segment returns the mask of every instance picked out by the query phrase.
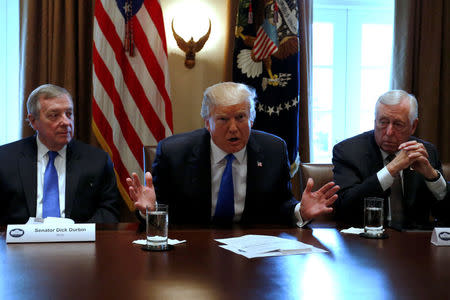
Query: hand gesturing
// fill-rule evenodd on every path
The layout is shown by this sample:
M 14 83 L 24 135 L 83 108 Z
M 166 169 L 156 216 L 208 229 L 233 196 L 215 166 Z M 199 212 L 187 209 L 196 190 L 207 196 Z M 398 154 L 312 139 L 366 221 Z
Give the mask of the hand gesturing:
M 132 172 L 132 178 L 127 178 L 126 181 L 129 187 L 129 193 L 130 197 L 134 204 L 135 208 L 145 215 L 147 206 L 151 210 L 155 210 L 156 198 L 155 192 L 152 180 L 152 176 L 149 171 L 145 173 L 145 178 L 146 184 L 145 186 L 141 185 L 140 181 L 136 173 Z
M 318 191 L 312 192 L 312 190 L 314 183 L 312 178 L 309 178 L 305 189 L 303 193 L 302 198 L 300 212 L 303 220 L 310 220 L 320 215 L 327 213 L 331 213 L 333 210 L 331 206 L 337 198 L 336 192 L 341 188 L 333 182 L 330 182 L 321 187 Z

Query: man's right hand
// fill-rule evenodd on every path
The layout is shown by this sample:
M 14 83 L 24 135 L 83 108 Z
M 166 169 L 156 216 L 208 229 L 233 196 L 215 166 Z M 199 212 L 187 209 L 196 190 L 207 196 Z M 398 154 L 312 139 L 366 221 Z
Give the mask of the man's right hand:
M 412 163 L 412 161 L 408 156 L 408 155 L 407 151 L 403 150 L 401 150 L 390 163 L 389 162 L 386 166 L 390 174 L 394 177 L 396 177 L 399 173 L 402 170 L 409 167 Z
M 152 176 L 150 172 L 146 172 L 145 175 L 146 186 L 141 185 L 140 181 L 136 173 L 133 172 L 131 178 L 127 178 L 126 181 L 129 187 L 129 193 L 130 197 L 133 202 L 136 209 L 138 209 L 144 216 L 146 213 L 146 207 L 149 207 L 150 210 L 155 210 L 156 202 L 156 196 L 152 180 Z

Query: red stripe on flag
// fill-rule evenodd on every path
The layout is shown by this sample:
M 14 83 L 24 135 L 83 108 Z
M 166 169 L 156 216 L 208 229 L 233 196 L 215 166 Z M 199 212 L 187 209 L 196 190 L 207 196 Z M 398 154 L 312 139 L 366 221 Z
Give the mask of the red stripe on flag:
M 269 38 L 265 38 L 260 42 L 262 43 L 257 52 L 257 56 L 261 58 L 265 58 L 271 54 L 268 54 L 272 48 L 271 41 Z
M 171 130 L 173 130 L 172 119 L 172 109 L 170 99 L 167 91 L 165 87 L 165 80 L 164 73 L 160 66 L 156 57 L 149 44 L 146 42 L 147 38 L 140 24 L 136 18 L 134 23 L 135 41 L 136 47 L 138 48 L 142 58 L 160 94 L 163 99 L 165 104 L 165 108 L 166 120 Z
M 129 174 L 122 160 L 119 152 L 113 141 L 113 130 L 110 126 L 107 120 L 98 106 L 97 102 L 94 97 L 94 101 L 92 101 L 92 112 L 95 122 L 101 133 L 103 138 L 107 142 L 110 149 L 112 153 L 110 153 L 112 157 L 111 158 L 113 162 L 115 168 L 118 174 Z M 120 176 L 119 180 L 120 180 L 121 184 L 125 187 L 127 186 L 126 181 L 126 176 Z
M 122 103 L 120 94 L 118 92 L 115 86 L 113 77 L 104 63 L 97 50 L 95 43 L 93 45 L 93 54 L 94 70 L 104 89 L 113 103 L 114 109 L 114 114 L 122 132 L 129 146 L 131 151 L 141 166 L 143 162 L 142 153 L 142 147 L 143 145 L 141 140 L 137 134 L 135 129 L 131 123 Z
M 173 131 L 172 118 L 172 111 L 167 82 L 167 48 L 161 7 L 157 0 L 144 0 L 144 5 L 139 9 L 145 9 L 152 20 L 141 24 L 135 15 L 132 20 L 134 24 L 132 37 L 141 57 L 129 57 L 125 52 L 123 42 L 125 38 L 122 34 L 121 26 L 125 26 L 125 21 L 117 6 L 117 1 L 97 0 L 95 7 L 94 40 L 93 47 L 93 69 L 97 80 L 94 87 L 92 110 L 94 131 L 102 146 L 111 155 L 118 178 L 119 189 L 126 200 L 130 198 L 126 195 L 126 179 L 129 175 L 128 171 L 142 171 L 143 167 L 142 148 L 144 143 L 150 143 L 161 140 Z M 145 34 L 152 32 L 159 37 L 149 37 Z M 133 209 L 132 203 L 128 201 L 129 208 Z M 153 53 L 151 49 L 158 49 L 158 53 Z M 126 111 L 134 111 L 132 115 L 128 115 Z M 119 129 L 123 135 L 115 135 Z M 142 58 L 143 63 L 135 63 Z M 158 42 L 155 46 L 148 43 Z M 135 157 L 127 157 L 123 155 L 129 155 Z
M 163 45 L 164 51 L 167 57 L 167 46 L 165 34 L 164 23 L 162 11 L 159 3 L 158 0 L 149 0 L 151 1 L 146 1 L 145 0 L 144 5 L 150 16 L 157 30 Z M 159 6 L 156 9 L 155 6 Z
M 148 127 L 157 141 L 162 140 L 165 136 L 165 130 L 163 125 L 160 121 L 158 117 L 150 103 L 140 82 L 129 62 L 123 48 L 122 42 L 116 31 L 107 31 L 112 25 L 113 29 L 115 27 L 104 10 L 102 5 L 98 5 L 98 9 L 96 8 L 96 16 L 98 11 L 99 17 L 96 19 L 98 24 L 115 53 L 116 59 L 121 69 L 125 82 L 132 97 L 137 106 L 140 110 Z M 97 3 L 101 3 L 99 0 Z
M 261 26 L 258 30 L 257 33 L 257 37 L 254 44 L 253 52 L 256 59 L 261 60 L 269 56 L 277 51 L 277 47 L 276 45 L 270 38 Z
M 273 51 L 275 48 L 273 42 L 272 44 L 270 38 L 268 42 L 267 40 L 267 42 L 264 46 L 263 52 L 262 53 L 262 57 L 266 58 L 266 57 L 270 56 L 273 52 Z

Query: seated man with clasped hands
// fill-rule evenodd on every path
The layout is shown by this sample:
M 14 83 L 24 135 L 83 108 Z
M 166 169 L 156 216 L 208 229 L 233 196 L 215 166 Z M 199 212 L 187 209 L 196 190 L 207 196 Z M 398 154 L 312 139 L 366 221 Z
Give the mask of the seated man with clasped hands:
M 418 105 L 417 100 L 413 95 L 401 90 L 391 90 L 380 96 L 375 106 L 375 114 L 374 129 L 343 141 L 334 146 L 333 152 L 334 180 L 340 185 L 339 198 L 335 204 L 336 216 L 339 220 L 350 224 L 361 225 L 363 221 L 363 213 L 364 197 L 380 197 L 385 199 L 385 217 L 386 225 L 398 229 L 414 229 L 429 228 L 449 219 L 449 184 L 443 179 L 441 164 L 436 147 L 430 143 L 413 136 L 418 123 Z
M 263 132 L 251 129 L 256 114 L 254 105 L 255 91 L 244 84 L 229 82 L 212 85 L 205 91 L 202 104 L 201 113 L 206 128 L 172 136 L 163 140 L 158 144 L 156 158 L 153 164 L 153 177 L 148 171 L 145 175 L 146 186 L 141 185 L 139 178 L 134 172 L 127 180 L 130 196 L 139 212 L 145 215 L 146 207 L 153 211 L 156 202 L 169 205 L 169 219 L 172 224 L 197 224 L 201 225 L 238 223 L 245 224 L 295 224 L 302 226 L 319 215 L 331 212 L 339 187 L 332 182 L 326 184 L 317 191 L 312 193 L 313 180 L 309 179 L 300 203 L 292 195 L 290 181 L 288 156 L 285 142 L 279 137 Z

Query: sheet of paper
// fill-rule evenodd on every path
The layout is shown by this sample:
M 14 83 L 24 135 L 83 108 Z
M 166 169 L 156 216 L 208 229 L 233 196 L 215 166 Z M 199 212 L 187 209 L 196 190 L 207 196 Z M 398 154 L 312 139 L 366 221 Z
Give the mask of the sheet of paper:
M 359 234 L 364 232 L 364 229 L 363 228 L 359 228 L 349 227 L 351 228 L 343 229 L 340 231 L 341 233 L 354 234 Z
M 76 223 L 71 219 L 67 218 L 50 217 L 44 218 L 40 218 L 30 217 L 26 224 L 36 224 L 55 225 L 71 225 Z
M 281 238 L 273 236 L 261 235 L 245 235 L 245 236 L 223 239 L 217 239 L 215 240 L 226 245 L 219 246 L 225 249 L 244 256 L 248 258 L 274 256 L 300 254 L 318 252 L 326 252 L 326 251 L 298 241 L 294 240 Z
M 181 243 L 185 243 L 187 241 L 185 240 L 169 239 L 168 240 L 168 244 L 171 245 L 176 245 Z M 147 241 L 144 239 L 140 240 L 136 240 L 132 242 L 132 243 L 140 245 L 146 245 Z

